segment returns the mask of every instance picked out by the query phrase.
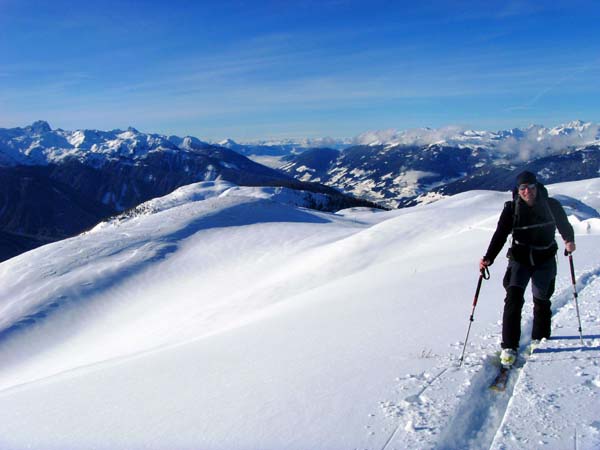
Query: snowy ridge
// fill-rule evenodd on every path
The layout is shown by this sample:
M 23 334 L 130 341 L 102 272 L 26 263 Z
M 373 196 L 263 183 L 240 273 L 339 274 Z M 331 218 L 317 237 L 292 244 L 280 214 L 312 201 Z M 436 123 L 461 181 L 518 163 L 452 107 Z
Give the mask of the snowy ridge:
M 330 201 L 328 195 L 280 187 L 257 187 L 239 186 L 226 181 L 218 180 L 195 183 L 181 187 L 167 195 L 147 201 L 126 212 L 99 224 L 91 232 L 120 224 L 133 218 L 143 215 L 149 215 L 159 213 L 191 203 L 205 200 L 216 197 L 244 197 L 267 200 L 287 205 L 302 207 L 311 207 L 319 209 Z
M 504 398 L 486 391 L 495 369 L 490 358 L 498 348 L 503 291 L 501 281 L 505 266 L 500 260 L 492 267 L 492 277 L 482 288 L 463 368 L 457 368 L 477 276 L 477 262 L 488 243 L 508 193 L 481 191 L 466 192 L 428 205 L 385 212 L 357 208 L 331 214 L 288 205 L 285 192 L 243 189 L 220 182 L 195 184 L 148 203 L 145 212 L 118 222 L 107 223 L 92 232 L 40 248 L 0 264 L 0 420 L 3 425 L 0 448 L 174 448 L 232 449 L 253 448 L 320 449 L 567 448 L 592 449 L 600 445 L 599 407 L 600 389 L 600 306 L 599 219 L 591 212 L 600 210 L 600 178 L 551 186 L 550 194 L 569 199 L 578 248 L 575 257 L 585 348 L 578 343 L 567 263 L 559 256 L 553 335 L 524 365 Z M 524 311 L 523 346 L 527 343 L 532 304 L 529 298 Z

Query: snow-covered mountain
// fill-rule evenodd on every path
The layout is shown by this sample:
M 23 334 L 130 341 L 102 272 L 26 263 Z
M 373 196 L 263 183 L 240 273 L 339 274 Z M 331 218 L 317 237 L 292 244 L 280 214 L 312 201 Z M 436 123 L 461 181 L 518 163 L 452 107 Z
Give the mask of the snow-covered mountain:
M 101 166 L 111 161 L 126 158 L 136 161 L 145 158 L 151 153 L 161 152 L 166 153 L 184 150 L 191 151 L 218 147 L 232 150 L 245 155 L 285 155 L 302 152 L 308 148 L 321 147 L 343 148 L 351 144 L 350 140 L 342 141 L 329 138 L 290 140 L 272 140 L 241 144 L 229 139 L 214 143 L 202 141 L 196 137 L 188 136 L 183 137 L 144 133 L 131 127 L 126 130 L 103 131 L 99 130 L 70 130 L 54 129 L 45 121 L 38 121 L 28 126 L 9 129 L 0 129 L 0 166 L 57 164 L 67 159 L 75 159 L 88 165 Z
M 538 158 L 524 163 L 515 163 L 511 165 L 495 164 L 482 167 L 470 174 L 456 181 L 448 183 L 434 189 L 435 192 L 445 194 L 453 194 L 475 189 L 513 190 L 514 186 L 515 174 L 520 171 L 528 170 L 537 174 L 540 181 L 546 184 L 600 177 L 600 145 L 594 144 L 556 154 Z
M 142 205 L 135 214 L 107 222 L 82 235 L 47 245 L 0 264 L 0 448 L 19 450 L 27 448 L 186 449 L 447 449 L 600 448 L 600 265 L 597 252 L 600 245 L 600 179 L 549 186 L 550 193 L 567 204 L 576 235 L 575 265 L 584 340 L 580 344 L 568 263 L 561 255 L 554 299 L 553 336 L 512 374 L 507 393 L 491 393 L 487 388 L 496 371 L 492 357 L 499 346 L 504 264 L 499 260 L 491 268 L 492 278 L 482 286 L 463 366 L 458 368 L 477 278 L 477 262 L 488 243 L 508 193 L 475 191 L 446 198 L 436 203 L 386 212 L 358 208 L 331 214 L 294 206 L 297 193 L 283 189 L 242 187 L 218 181 L 193 184 Z M 522 348 L 529 343 L 532 304 L 529 297 L 524 310 Z
M 532 125 L 526 128 L 515 128 L 508 130 L 492 131 L 472 130 L 454 126 L 445 127 L 437 129 L 425 128 L 412 129 L 400 131 L 394 129 L 365 132 L 352 140 L 355 145 L 394 146 L 402 145 L 407 146 L 425 146 L 434 144 L 455 147 L 469 146 L 474 148 L 481 147 L 499 150 L 512 157 L 518 156 L 525 160 L 534 157 L 545 156 L 549 153 L 571 147 L 578 147 L 600 142 L 600 124 L 578 120 L 551 128 L 538 125 Z
M 51 129 L 48 123 L 40 121 L 24 128 L 0 129 L 0 260 L 42 244 L 74 235 L 94 225 L 102 219 L 135 206 L 144 201 L 167 194 L 178 187 L 195 182 L 221 180 L 248 186 L 280 186 L 327 195 L 331 201 L 315 203 L 322 207 L 334 209 L 367 204 L 363 201 L 350 198 L 329 187 L 301 182 L 288 175 L 256 163 L 229 149 L 212 145 L 192 137 L 181 138 L 142 133 L 134 129 L 109 131 L 87 130 L 68 131 Z M 306 206 L 314 205 L 311 199 Z
M 402 202 L 427 193 L 436 187 L 461 178 L 483 166 L 490 164 L 494 160 L 492 155 L 487 148 L 452 147 L 436 144 L 423 147 L 399 145 L 370 145 L 354 146 L 341 151 L 315 149 L 296 156 L 285 158 L 287 162 L 280 169 L 302 181 L 319 182 L 363 198 L 392 207 L 402 206 Z
M 4 166 L 25 165 L 45 165 L 53 163 L 60 163 L 68 159 L 74 159 L 86 164 L 98 167 L 107 164 L 111 161 L 127 158 L 133 161 L 146 157 L 150 152 L 172 152 L 179 149 L 175 143 L 160 135 L 141 133 L 133 128 L 109 131 L 89 130 L 66 131 L 60 129 L 52 130 L 49 124 L 44 121 L 38 121 L 24 128 L 0 129 L 0 165 Z
M 34 165 L 55 163 L 67 158 L 76 158 L 82 162 L 93 164 L 101 164 L 116 158 L 140 159 L 152 152 L 167 152 L 182 149 L 188 150 L 218 146 L 230 149 L 245 155 L 266 155 L 277 156 L 297 154 L 311 148 L 328 148 L 340 150 L 354 146 L 368 146 L 389 148 L 401 146 L 424 147 L 433 145 L 457 148 L 486 148 L 502 154 L 509 159 L 528 160 L 549 155 L 569 149 L 600 143 L 600 124 L 578 120 L 551 128 L 535 125 L 522 129 L 518 128 L 498 131 L 471 130 L 454 126 L 435 129 L 421 128 L 398 131 L 394 129 L 365 132 L 358 136 L 344 139 L 324 138 L 286 139 L 238 143 L 231 139 L 210 143 L 191 136 L 181 137 L 142 133 L 131 127 L 126 130 L 101 131 L 97 130 L 82 130 L 68 131 L 59 129 L 53 130 L 47 122 L 39 121 L 22 128 L 0 129 L 0 165 L 13 165 L 17 164 Z
M 451 147 L 464 147 L 493 149 L 504 154 L 509 159 L 519 158 L 523 160 L 545 156 L 564 149 L 584 146 L 600 142 L 600 124 L 578 120 L 548 129 L 541 125 L 530 125 L 529 127 L 495 131 L 475 130 L 457 126 L 451 126 L 439 128 L 419 128 L 403 130 L 392 129 L 367 131 L 353 138 L 336 139 L 332 138 L 262 141 L 239 143 L 229 139 L 215 143 L 246 155 L 269 156 L 280 156 L 301 153 L 306 150 L 314 148 L 328 148 L 340 150 L 354 146 L 383 146 L 387 147 L 402 146 L 424 147 L 432 145 Z
M 327 150 L 311 149 L 301 154 L 284 157 L 280 169 L 301 180 L 322 183 L 390 207 L 396 207 L 439 198 L 439 194 L 446 192 L 455 193 L 475 188 L 503 190 L 512 187 L 516 171 L 527 169 L 538 172 L 542 180 L 550 183 L 588 178 L 600 175 L 600 137 L 598 125 L 576 121 L 563 126 L 548 129 L 540 126 L 496 132 L 462 130 L 455 128 L 410 130 L 401 132 L 393 130 L 363 134 L 354 140 L 362 144 L 339 150 Z

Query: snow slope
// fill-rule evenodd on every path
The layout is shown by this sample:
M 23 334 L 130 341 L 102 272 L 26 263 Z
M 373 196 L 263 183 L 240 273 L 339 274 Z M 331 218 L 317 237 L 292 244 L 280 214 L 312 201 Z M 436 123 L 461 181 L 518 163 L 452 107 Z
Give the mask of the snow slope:
M 500 396 L 486 389 L 496 370 L 491 360 L 499 341 L 504 263 L 499 260 L 491 269 L 492 277 L 482 288 L 463 367 L 458 367 L 477 277 L 477 261 L 487 246 L 507 193 L 479 191 L 460 194 L 428 205 L 388 212 L 357 209 L 331 214 L 296 207 L 285 193 L 214 182 L 187 186 L 164 198 L 151 201 L 132 216 L 101 225 L 86 234 L 40 248 L 0 264 L 0 449 L 240 449 L 567 448 L 590 449 L 600 447 L 600 388 L 599 221 L 589 210 L 600 210 L 600 179 L 550 186 L 551 194 L 570 199 L 578 247 L 575 260 L 585 346 L 579 344 L 567 260 L 559 256 L 553 339 L 543 344 L 511 379 L 509 390 Z M 530 328 L 531 300 L 524 309 L 524 327 Z

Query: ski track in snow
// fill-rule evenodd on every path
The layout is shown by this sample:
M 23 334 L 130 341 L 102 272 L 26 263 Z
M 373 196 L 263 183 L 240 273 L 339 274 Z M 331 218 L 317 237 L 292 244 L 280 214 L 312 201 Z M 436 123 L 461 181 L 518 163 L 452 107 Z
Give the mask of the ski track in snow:
M 514 399 L 509 405 L 507 413 L 490 447 L 495 450 L 509 450 L 527 447 L 572 448 L 579 450 L 600 448 L 600 424 L 597 420 L 600 390 L 600 336 L 598 328 L 598 289 L 600 285 L 600 267 L 581 274 L 577 281 L 583 335 L 582 340 L 577 330 L 577 319 L 572 289 L 567 289 L 557 299 L 563 303 L 554 315 L 553 338 L 542 343 L 529 358 L 514 389 Z M 556 418 L 556 411 L 561 411 L 561 420 Z M 527 431 L 523 432 L 523 426 L 527 426 Z
M 430 375 L 431 371 L 418 375 L 409 375 L 403 379 L 403 389 L 410 389 L 409 385 L 417 383 L 418 392 L 404 398 L 400 403 L 379 402 L 388 417 L 400 418 L 397 424 L 380 450 L 408 448 L 430 448 L 438 450 L 468 449 L 475 450 L 496 448 L 494 444 L 496 438 L 502 435 L 502 426 L 514 392 L 528 363 L 528 359 L 521 358 L 512 371 L 505 392 L 500 393 L 489 390 L 489 385 L 496 375 L 499 367 L 495 356 L 489 354 L 479 363 L 471 363 L 465 372 L 473 372 L 472 377 L 467 376 L 457 388 L 456 399 L 460 399 L 456 405 L 452 405 L 454 410 L 450 420 L 443 420 L 448 414 L 444 407 L 447 403 L 447 399 L 437 397 L 435 393 L 431 393 L 431 387 L 443 377 L 448 384 L 453 379 L 460 379 L 460 371 L 455 360 L 443 363 L 433 370 L 435 375 Z M 553 319 L 566 310 L 575 310 L 572 285 L 568 285 L 553 297 Z M 580 309 L 584 297 L 589 285 L 600 276 L 600 265 L 579 275 L 576 279 L 576 287 L 579 297 Z M 522 336 L 529 336 L 532 324 L 532 314 L 524 308 L 524 315 L 530 317 L 522 322 Z M 526 350 L 530 340 L 521 338 L 521 354 Z M 443 430 L 423 425 L 424 423 L 443 424 Z M 589 341 L 594 335 L 586 334 L 583 326 L 584 340 Z M 531 357 L 548 351 L 543 349 L 537 349 Z M 585 351 L 585 346 L 568 349 L 572 351 Z M 577 431 L 575 430 L 573 440 L 577 450 Z M 426 436 L 415 438 L 419 433 Z M 599 350 L 596 346 L 589 350 Z M 502 444 L 497 448 L 506 448 Z M 554 326 L 553 334 L 557 333 Z

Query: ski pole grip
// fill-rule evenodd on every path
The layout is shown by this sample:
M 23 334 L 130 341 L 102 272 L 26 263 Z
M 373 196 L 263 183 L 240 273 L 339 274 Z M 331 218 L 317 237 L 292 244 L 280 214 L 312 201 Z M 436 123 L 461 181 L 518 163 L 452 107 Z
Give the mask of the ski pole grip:
M 473 312 L 477 304 L 482 282 L 484 279 L 486 280 L 490 278 L 489 270 L 486 266 L 484 269 L 481 269 L 474 298 L 473 303 Z
M 483 279 L 488 280 L 490 277 L 490 273 L 488 268 L 487 266 L 480 270 L 481 274 L 481 275 Z
M 575 290 L 576 283 L 575 271 L 574 268 L 573 257 L 571 253 L 568 253 L 569 262 L 571 275 L 572 283 L 574 288 Z M 576 291 L 576 289 L 575 292 L 575 296 L 577 296 Z

